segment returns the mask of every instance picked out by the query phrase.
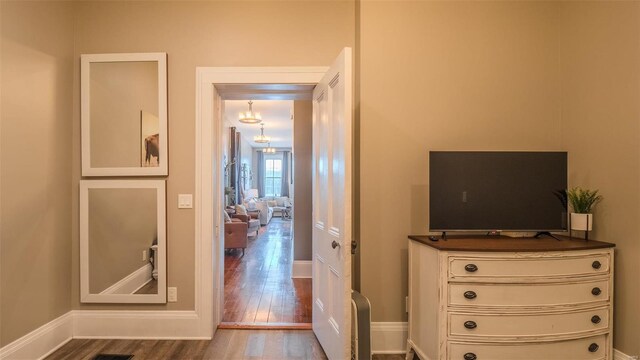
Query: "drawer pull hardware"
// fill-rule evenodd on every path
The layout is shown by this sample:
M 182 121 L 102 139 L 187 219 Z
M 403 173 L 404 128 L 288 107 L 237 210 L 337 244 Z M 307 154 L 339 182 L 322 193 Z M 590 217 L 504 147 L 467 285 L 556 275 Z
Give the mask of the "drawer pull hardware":
M 473 321 L 467 321 L 464 323 L 464 327 L 468 329 L 475 329 L 477 327 L 477 323 Z
M 595 316 L 592 316 L 591 321 L 593 324 L 597 324 L 601 322 L 601 318 L 597 315 L 593 315 Z
M 465 353 L 464 356 L 464 360 L 477 360 L 477 356 L 473 353 Z
M 467 291 L 464 293 L 464 297 L 467 299 L 474 299 L 478 296 L 477 295 L 474 291 Z
M 593 269 L 600 269 L 601 267 L 601 263 L 597 260 L 595 261 L 593 261 L 592 266 Z
M 592 343 L 592 345 L 591 343 L 588 349 L 590 353 L 591 352 L 594 353 L 598 351 L 599 347 L 596 343 Z
M 469 264 L 465 265 L 465 270 L 468 272 L 476 272 L 478 269 L 477 265 L 473 264 Z
M 602 291 L 601 290 L 599 287 L 594 287 L 591 292 L 592 294 L 592 295 L 596 296 L 600 295 Z

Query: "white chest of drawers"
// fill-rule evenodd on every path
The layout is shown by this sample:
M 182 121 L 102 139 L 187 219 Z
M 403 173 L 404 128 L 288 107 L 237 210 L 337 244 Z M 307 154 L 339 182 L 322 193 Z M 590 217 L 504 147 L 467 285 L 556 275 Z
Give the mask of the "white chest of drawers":
M 451 237 L 446 241 L 433 242 L 422 236 L 411 236 L 409 244 L 409 310 L 408 359 L 415 353 L 424 360 L 612 360 L 613 280 L 613 244 L 596 241 L 585 241 L 563 237 L 561 242 L 550 238 L 466 237 Z

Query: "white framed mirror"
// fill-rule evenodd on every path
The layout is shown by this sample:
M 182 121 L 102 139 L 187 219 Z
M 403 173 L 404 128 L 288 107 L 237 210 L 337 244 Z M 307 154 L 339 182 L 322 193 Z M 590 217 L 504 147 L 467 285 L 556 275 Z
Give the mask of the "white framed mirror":
M 81 303 L 166 303 L 166 191 L 165 180 L 80 180 L 80 259 Z
M 168 176 L 167 113 L 167 53 L 122 53 L 120 54 L 81 54 L 81 118 L 82 176 Z

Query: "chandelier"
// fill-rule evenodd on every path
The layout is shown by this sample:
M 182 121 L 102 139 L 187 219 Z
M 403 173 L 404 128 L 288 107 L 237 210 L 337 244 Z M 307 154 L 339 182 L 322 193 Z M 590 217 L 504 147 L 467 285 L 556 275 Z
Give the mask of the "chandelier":
M 261 124 L 261 134 L 256 136 L 254 136 L 254 141 L 257 143 L 266 143 L 270 142 L 270 137 L 264 135 L 264 124 Z
M 274 154 L 276 153 L 276 149 L 271 147 L 269 142 L 267 147 L 265 149 L 264 147 L 263 153 L 270 154 Z
M 252 109 L 252 105 L 253 103 L 254 102 L 250 101 L 248 102 L 249 106 L 249 110 L 245 112 L 241 112 L 239 115 L 239 121 L 242 123 L 252 124 L 256 124 L 261 122 L 261 117 L 260 113 L 256 112 L 254 113 Z

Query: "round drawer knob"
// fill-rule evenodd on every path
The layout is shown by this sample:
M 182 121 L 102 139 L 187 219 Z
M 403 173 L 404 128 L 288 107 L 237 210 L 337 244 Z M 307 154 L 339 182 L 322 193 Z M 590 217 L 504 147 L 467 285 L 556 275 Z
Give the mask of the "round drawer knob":
M 477 323 L 473 321 L 467 321 L 464 323 L 464 327 L 468 329 L 475 329 L 477 327 Z
M 602 292 L 600 288 L 598 287 L 594 287 L 591 292 L 593 294 L 591 295 L 597 296 L 601 294 Z
M 465 353 L 464 356 L 464 360 L 477 360 L 477 356 L 473 353 Z
M 465 265 L 465 270 L 468 272 L 476 272 L 478 269 L 477 265 L 473 264 L 469 264 Z
M 597 315 L 593 315 L 595 316 L 592 316 L 591 321 L 593 324 L 597 324 L 601 322 L 601 318 Z
M 467 291 L 464 293 L 464 297 L 467 299 L 474 299 L 478 296 L 477 295 L 474 291 Z
M 599 269 L 601 268 L 601 264 L 600 262 L 596 260 L 597 261 L 593 261 L 592 266 L 593 269 Z
M 598 351 L 599 347 L 596 343 L 591 343 L 593 344 L 590 344 L 588 349 L 590 353 L 591 352 L 594 353 Z

